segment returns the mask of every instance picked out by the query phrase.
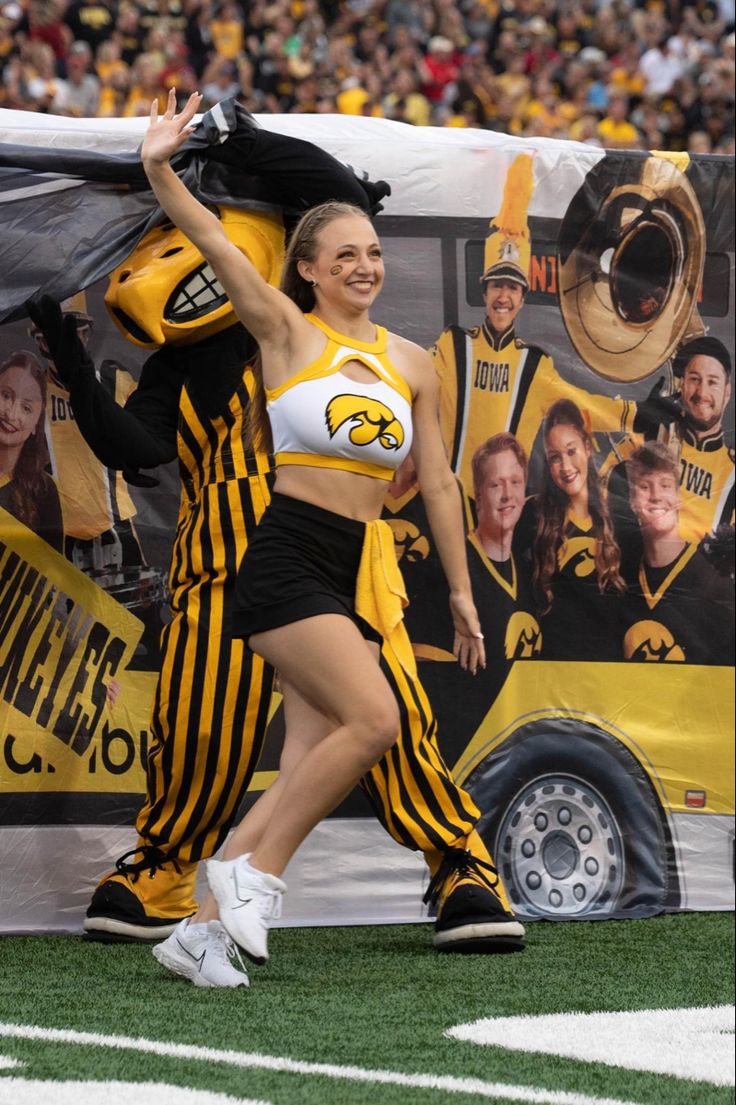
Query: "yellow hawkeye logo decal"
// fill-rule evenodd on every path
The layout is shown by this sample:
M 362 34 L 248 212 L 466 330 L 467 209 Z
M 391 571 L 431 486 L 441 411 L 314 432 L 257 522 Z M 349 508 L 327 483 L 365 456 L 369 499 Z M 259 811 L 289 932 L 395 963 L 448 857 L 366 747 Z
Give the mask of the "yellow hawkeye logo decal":
M 537 620 L 530 614 L 524 611 L 516 611 L 511 616 L 507 624 L 504 640 L 504 649 L 505 657 L 510 660 L 531 658 L 541 653 L 542 641 L 542 634 Z
M 331 439 L 341 427 L 348 422 L 353 424 L 349 434 L 349 439 L 354 445 L 364 446 L 378 440 L 383 448 L 389 450 L 397 450 L 403 445 L 405 438 L 404 429 L 391 410 L 382 402 L 357 395 L 343 394 L 333 398 L 326 408 L 325 420 Z
M 589 536 L 570 537 L 558 550 L 558 566 L 561 571 L 568 565 L 568 573 L 571 569 L 575 576 L 581 578 L 591 575 L 595 570 L 596 538 Z
M 686 658 L 684 652 L 675 639 L 669 628 L 656 621 L 650 620 L 642 620 L 632 625 L 625 634 L 623 650 L 626 660 L 656 662 L 684 662 Z

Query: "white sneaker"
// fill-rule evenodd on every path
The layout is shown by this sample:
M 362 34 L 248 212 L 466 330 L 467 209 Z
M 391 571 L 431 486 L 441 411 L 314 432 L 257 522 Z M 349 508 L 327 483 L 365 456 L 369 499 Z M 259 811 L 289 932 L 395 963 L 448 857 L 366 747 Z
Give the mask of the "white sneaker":
M 286 884 L 279 878 L 251 867 L 244 855 L 234 860 L 227 861 L 207 860 L 205 864 L 208 883 L 219 907 L 220 919 L 229 934 L 244 953 L 255 963 L 262 964 L 268 960 L 267 934 L 270 921 L 281 917 L 281 898 L 286 889 Z
M 180 922 L 168 938 L 152 948 L 153 955 L 162 965 L 174 973 L 189 979 L 196 987 L 216 987 L 229 988 L 249 986 L 249 979 L 245 967 L 234 943 L 220 922 L 216 920 L 205 923 L 191 924 L 188 918 Z M 236 961 L 241 969 L 234 965 Z

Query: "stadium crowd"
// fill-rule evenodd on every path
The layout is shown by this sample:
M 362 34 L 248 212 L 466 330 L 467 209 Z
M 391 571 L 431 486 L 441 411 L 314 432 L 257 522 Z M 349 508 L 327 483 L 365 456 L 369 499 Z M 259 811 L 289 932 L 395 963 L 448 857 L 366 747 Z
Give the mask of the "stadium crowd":
M 378 116 L 414 124 L 483 128 L 520 135 L 571 139 L 606 147 L 734 154 L 734 0 L 330 0 L 6 0 L 0 6 L 0 107 L 65 115 L 109 117 L 146 115 L 155 96 L 163 107 L 166 90 L 173 85 L 183 102 L 193 89 L 204 91 L 204 108 L 233 95 L 253 113 L 330 112 Z

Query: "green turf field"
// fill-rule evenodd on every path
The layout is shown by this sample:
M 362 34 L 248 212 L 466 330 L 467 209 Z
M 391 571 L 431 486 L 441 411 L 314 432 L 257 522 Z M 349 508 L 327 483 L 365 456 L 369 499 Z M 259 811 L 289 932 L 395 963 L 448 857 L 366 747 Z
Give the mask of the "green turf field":
M 94 945 L 72 937 L 0 937 L 0 1105 L 220 1105 L 257 1102 L 277 1105 L 469 1105 L 476 1102 L 593 1105 L 615 1101 L 645 1105 L 726 1105 L 734 1099 L 728 1080 L 728 1048 L 733 1052 L 733 1013 L 721 1010 L 692 1013 L 693 1008 L 733 1006 L 733 915 L 716 913 L 666 916 L 638 922 L 538 923 L 529 927 L 528 948 L 521 956 L 439 956 L 431 950 L 431 926 L 370 927 L 277 930 L 270 935 L 271 963 L 251 970 L 251 990 L 200 990 L 165 973 L 146 947 Z M 564 1018 L 552 1023 L 508 1021 L 484 1029 L 486 1043 L 450 1036 L 447 1031 L 485 1018 L 669 1010 L 684 1012 L 602 1020 Z M 531 1051 L 535 1043 L 563 1055 Z M 647 1069 L 625 1069 L 631 1061 Z

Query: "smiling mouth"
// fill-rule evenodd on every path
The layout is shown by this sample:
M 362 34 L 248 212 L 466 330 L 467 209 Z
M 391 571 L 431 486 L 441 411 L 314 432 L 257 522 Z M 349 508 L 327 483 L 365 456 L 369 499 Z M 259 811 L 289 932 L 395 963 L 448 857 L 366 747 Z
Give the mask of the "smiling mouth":
M 0 418 L 0 431 L 10 434 L 18 432 L 18 428 L 8 423 L 4 420 Z
M 163 313 L 168 322 L 179 324 L 195 320 L 213 312 L 227 302 L 227 297 L 209 264 L 205 263 L 180 282 L 170 296 Z

